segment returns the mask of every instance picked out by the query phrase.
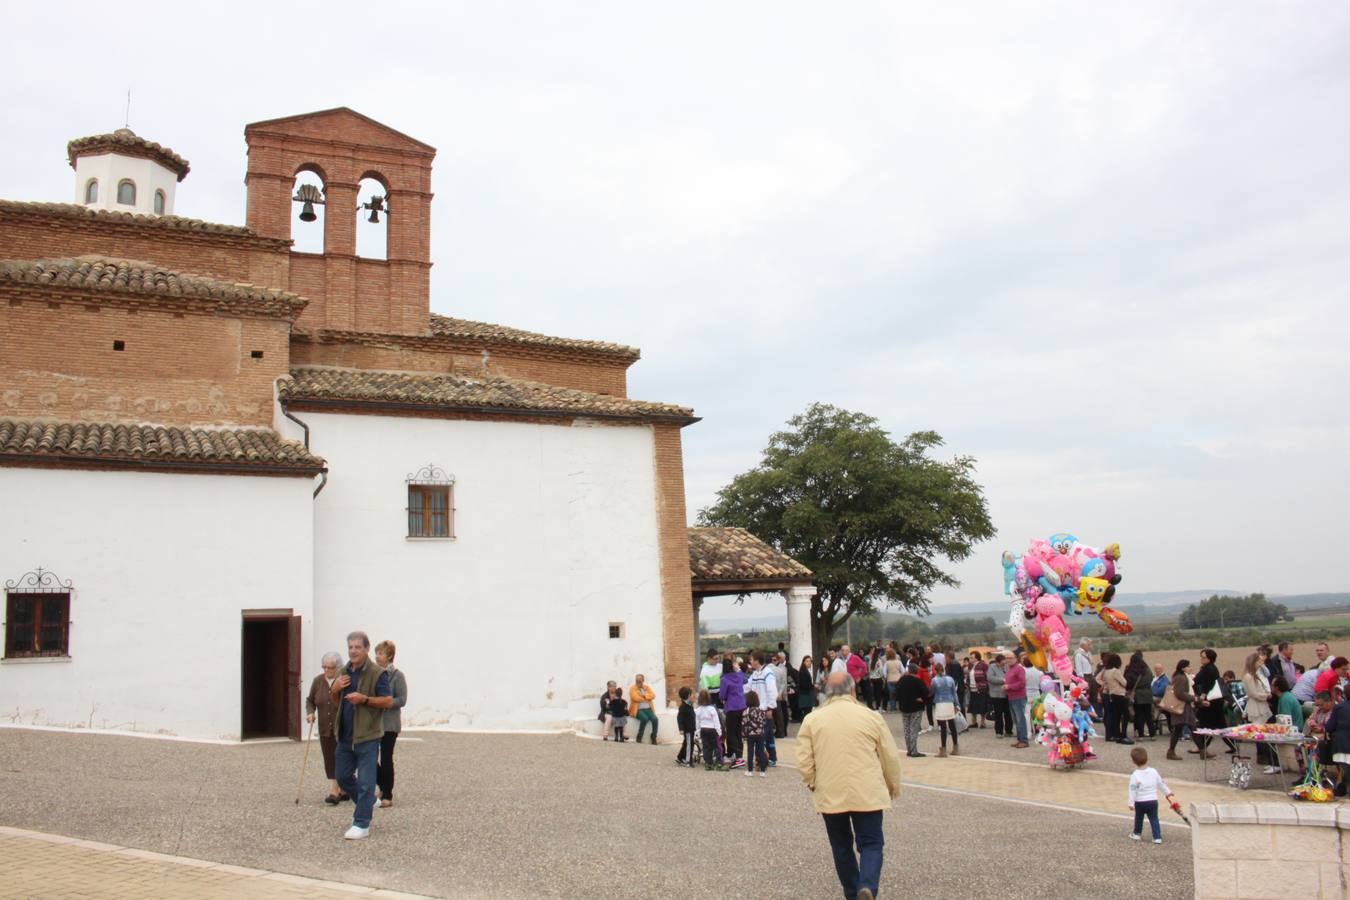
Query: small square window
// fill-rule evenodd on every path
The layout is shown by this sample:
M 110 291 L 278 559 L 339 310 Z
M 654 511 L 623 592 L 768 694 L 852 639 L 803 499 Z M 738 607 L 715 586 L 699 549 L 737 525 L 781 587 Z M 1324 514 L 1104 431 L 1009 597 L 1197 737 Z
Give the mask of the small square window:
M 68 656 L 70 593 L 19 593 L 7 593 L 5 633 L 5 658 L 60 657 Z
M 114 340 L 112 348 L 114 351 L 121 352 L 125 350 L 125 342 L 121 340 Z
M 611 622 L 608 626 L 608 635 L 610 639 L 622 639 L 624 636 L 624 626 L 622 622 Z
M 250 354 L 252 359 L 259 360 L 264 358 L 264 351 L 260 350 L 252 350 Z

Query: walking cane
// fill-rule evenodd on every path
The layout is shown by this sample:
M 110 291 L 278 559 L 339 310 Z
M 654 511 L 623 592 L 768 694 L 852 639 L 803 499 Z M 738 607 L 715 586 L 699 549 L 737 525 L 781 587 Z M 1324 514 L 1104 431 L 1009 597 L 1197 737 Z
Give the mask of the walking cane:
M 311 741 L 314 722 L 310 721 L 306 739 L 306 743 L 304 757 L 300 771 L 297 789 L 297 796 L 295 800 L 295 805 L 299 804 L 303 787 L 303 783 Z

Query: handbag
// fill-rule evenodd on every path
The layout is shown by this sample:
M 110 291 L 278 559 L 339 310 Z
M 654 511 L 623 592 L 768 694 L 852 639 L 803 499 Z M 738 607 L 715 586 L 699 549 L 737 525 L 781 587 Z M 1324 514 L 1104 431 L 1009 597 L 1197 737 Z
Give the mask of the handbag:
M 1205 699 L 1211 701 L 1222 699 L 1224 694 L 1222 679 L 1218 679 L 1206 695 Z

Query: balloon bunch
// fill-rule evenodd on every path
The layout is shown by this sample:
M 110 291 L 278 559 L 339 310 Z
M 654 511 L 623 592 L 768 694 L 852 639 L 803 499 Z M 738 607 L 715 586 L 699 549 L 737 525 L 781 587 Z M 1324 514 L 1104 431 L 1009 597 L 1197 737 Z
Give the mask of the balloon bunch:
M 1096 615 L 1113 630 L 1126 635 L 1134 629 L 1128 616 L 1108 605 L 1121 578 L 1117 569 L 1121 551 L 1118 544 L 1109 544 L 1101 551 L 1080 542 L 1072 534 L 1057 533 L 1045 540 L 1033 539 L 1027 551 L 1019 557 L 1008 551 L 1003 552 L 1004 590 L 1010 601 L 1009 627 L 1040 669 L 1053 672 L 1067 691 L 1073 680 L 1073 668 L 1069 657 L 1071 633 L 1063 618 L 1067 611 L 1081 616 L 1085 611 Z
M 1044 688 L 1045 692 L 1040 699 L 1037 740 L 1047 748 L 1049 762 L 1054 767 L 1068 767 L 1083 761 L 1097 759 L 1090 743 L 1091 738 L 1097 735 L 1085 706 L 1086 691 L 1081 681 L 1068 690 L 1065 700 L 1055 690 L 1059 687 L 1047 676 Z

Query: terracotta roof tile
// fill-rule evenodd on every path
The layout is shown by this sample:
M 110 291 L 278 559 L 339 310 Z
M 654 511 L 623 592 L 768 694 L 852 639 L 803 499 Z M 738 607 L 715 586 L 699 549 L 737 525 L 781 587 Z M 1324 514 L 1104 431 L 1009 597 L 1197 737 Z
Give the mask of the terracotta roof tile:
M 295 294 L 255 285 L 235 283 L 197 275 L 185 274 L 167 270 L 152 263 L 92 256 L 81 256 L 76 258 L 44 260 L 0 260 L 0 283 L 59 287 L 93 292 L 183 298 L 195 301 L 207 301 L 216 309 L 224 311 L 249 312 L 295 318 L 309 301 Z
M 293 367 L 290 378 L 279 381 L 279 397 L 292 401 L 317 401 L 330 405 L 360 405 L 491 412 L 520 415 L 543 414 L 608 418 L 674 420 L 686 423 L 696 421 L 690 409 L 673 405 L 631 400 L 493 375 L 473 375 L 391 372 L 341 368 Z
M 800 563 L 780 552 L 742 528 L 722 527 L 692 527 L 688 529 L 691 575 L 694 581 L 748 582 L 758 580 L 809 580 L 813 573 Z
M 126 127 L 111 133 L 88 136 L 72 140 L 67 144 L 68 159 L 73 169 L 79 156 L 106 153 L 118 153 L 152 159 L 176 173 L 178 181 L 183 181 L 190 169 L 188 161 L 168 148 L 139 136 Z
M 212 222 L 172 215 L 159 216 L 121 211 L 98 209 L 70 203 L 30 202 L 11 200 L 0 200 L 0 214 L 53 216 L 81 220 L 123 223 L 163 229 L 251 238 L 255 241 L 266 242 L 282 247 L 289 246 L 291 241 L 261 237 L 247 227 Z
M 107 424 L 79 422 L 0 420 L 0 464 L 20 457 L 30 462 L 45 460 L 72 462 L 85 461 L 153 467 L 158 464 L 168 467 L 179 466 L 216 469 L 257 469 L 312 474 L 325 468 L 324 460 L 309 453 L 301 444 L 286 440 L 270 429 L 225 429 L 164 425 Z
M 638 349 L 620 344 L 597 341 L 555 337 L 510 327 L 449 317 L 433 313 L 430 317 L 431 335 L 443 337 L 458 337 L 524 346 L 577 350 L 635 360 L 641 355 Z

